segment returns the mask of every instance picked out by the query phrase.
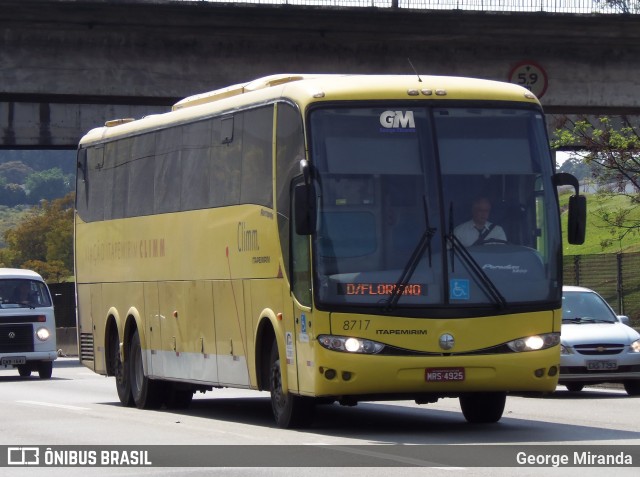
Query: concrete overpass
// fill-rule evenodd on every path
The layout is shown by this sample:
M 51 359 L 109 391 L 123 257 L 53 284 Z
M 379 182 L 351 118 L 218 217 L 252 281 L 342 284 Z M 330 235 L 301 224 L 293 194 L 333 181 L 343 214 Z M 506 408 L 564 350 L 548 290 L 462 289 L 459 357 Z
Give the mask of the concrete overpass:
M 273 73 L 294 72 L 412 73 L 407 57 L 421 74 L 460 75 L 516 82 L 537 75 L 535 86 L 548 113 L 640 114 L 640 15 L 590 15 L 413 10 L 392 8 L 325 8 L 152 0 L 3 0 L 0 12 L 0 148 L 73 148 L 82 134 L 90 128 L 116 117 L 138 117 L 167 109 L 176 99 Z

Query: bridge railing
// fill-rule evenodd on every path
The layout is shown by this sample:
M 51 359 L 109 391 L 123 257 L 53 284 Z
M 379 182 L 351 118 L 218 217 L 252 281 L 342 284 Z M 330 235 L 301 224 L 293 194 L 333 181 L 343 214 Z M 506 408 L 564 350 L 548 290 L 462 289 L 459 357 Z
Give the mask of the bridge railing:
M 640 14 L 640 0 L 242 0 L 238 1 L 222 0 L 200 0 L 218 3 L 239 3 L 312 6 L 329 7 L 365 7 L 411 9 L 432 10 L 462 10 L 496 12 L 537 12 L 583 14 L 612 14 L 631 13 Z M 194 2 L 198 0 L 182 0 Z

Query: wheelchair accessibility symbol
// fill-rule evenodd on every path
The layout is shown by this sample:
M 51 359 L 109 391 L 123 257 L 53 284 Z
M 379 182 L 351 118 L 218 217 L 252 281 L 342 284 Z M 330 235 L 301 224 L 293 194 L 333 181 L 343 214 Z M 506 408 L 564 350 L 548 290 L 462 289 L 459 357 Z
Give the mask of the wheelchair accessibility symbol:
M 452 279 L 450 282 L 450 299 L 454 300 L 469 300 L 470 296 L 469 291 L 469 280 L 465 279 Z

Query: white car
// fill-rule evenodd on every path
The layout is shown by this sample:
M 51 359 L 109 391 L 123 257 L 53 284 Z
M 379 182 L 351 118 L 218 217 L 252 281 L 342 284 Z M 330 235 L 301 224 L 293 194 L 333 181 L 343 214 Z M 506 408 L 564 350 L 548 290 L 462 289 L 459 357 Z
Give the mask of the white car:
M 586 385 L 600 383 L 622 383 L 627 393 L 633 396 L 640 395 L 640 334 L 628 325 L 629 319 L 625 316 L 617 316 L 613 310 L 601 296 L 588 288 L 572 286 L 564 286 L 563 293 L 561 339 L 561 361 L 559 382 L 573 392 L 580 391 Z
M 17 368 L 21 377 L 29 377 L 32 371 L 37 370 L 41 379 L 49 379 L 52 374 L 53 361 L 57 358 L 55 321 L 53 304 L 49 290 L 42 277 L 33 271 L 17 269 L 0 268 L 0 369 Z

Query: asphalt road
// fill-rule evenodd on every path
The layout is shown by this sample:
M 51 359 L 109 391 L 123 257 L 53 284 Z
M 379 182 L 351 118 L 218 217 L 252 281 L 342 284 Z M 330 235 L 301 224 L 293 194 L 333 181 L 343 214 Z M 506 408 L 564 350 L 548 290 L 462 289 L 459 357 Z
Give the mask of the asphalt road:
M 557 466 L 549 460 L 539 467 L 538 454 L 556 456 L 585 450 L 611 453 L 640 448 L 640 398 L 629 397 L 619 389 L 596 387 L 572 394 L 560 386 L 555 393 L 545 396 L 521 395 L 509 396 L 502 421 L 492 425 L 469 425 L 463 417 L 457 399 L 444 399 L 434 404 L 419 406 L 410 401 L 362 403 L 356 407 L 319 406 L 313 426 L 304 430 L 285 430 L 274 427 L 268 394 L 242 390 L 223 389 L 196 395 L 190 408 L 183 411 L 158 410 L 154 411 L 122 407 L 118 401 L 113 378 L 102 377 L 79 365 L 76 358 L 63 358 L 56 361 L 52 380 L 40 380 L 36 374 L 24 380 L 13 370 L 0 370 L 0 447 L 0 453 L 17 448 L 39 448 L 41 461 L 47 449 L 78 450 L 93 451 L 98 462 L 103 451 L 120 448 L 141 453 L 146 449 L 152 465 L 92 468 L 69 465 L 53 468 L 10 466 L 0 471 L 4 475 L 181 475 L 326 476 L 327 472 L 338 475 L 377 477 L 425 475 L 451 475 L 452 470 L 467 475 L 513 475 L 516 467 L 518 475 L 602 475 L 603 469 L 595 465 L 585 467 Z M 616 468 L 616 474 L 637 475 L 640 456 L 633 454 L 632 465 Z M 514 461 L 516 453 L 525 454 L 525 462 Z

